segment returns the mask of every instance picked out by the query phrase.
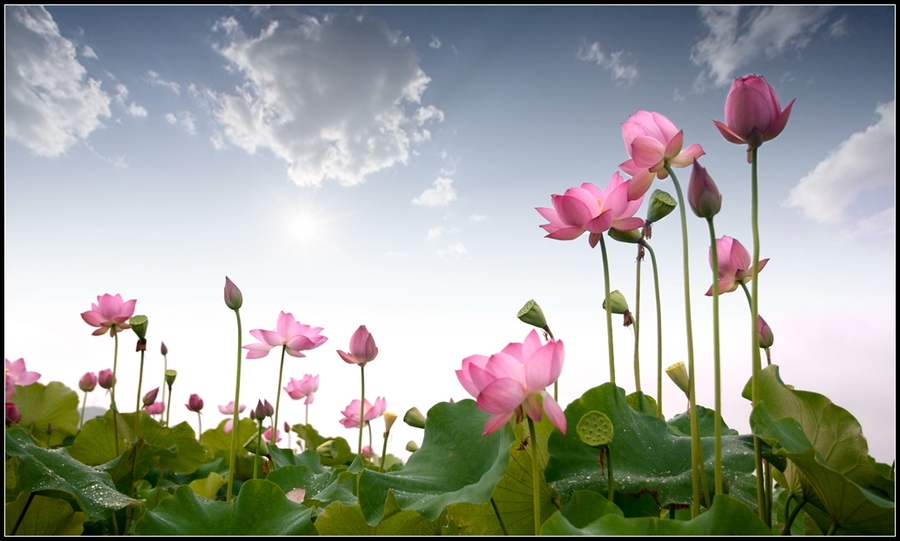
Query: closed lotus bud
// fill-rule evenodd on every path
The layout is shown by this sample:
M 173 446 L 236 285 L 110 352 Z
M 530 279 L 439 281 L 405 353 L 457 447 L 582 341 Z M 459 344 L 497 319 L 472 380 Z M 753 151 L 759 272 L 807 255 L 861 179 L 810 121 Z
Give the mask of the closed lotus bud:
M 142 398 L 142 402 L 145 407 L 154 403 L 157 397 L 159 391 L 158 387 L 146 393 Z
M 18 423 L 21 419 L 21 415 L 18 409 L 16 404 L 11 402 L 6 402 L 5 407 L 6 424 L 9 425 Z
M 403 419 L 406 424 L 413 427 L 423 429 L 425 428 L 426 418 L 417 408 L 413 407 L 407 411 Z
M 50 423 L 48 423 L 46 429 L 46 433 L 49 435 L 53 433 L 52 424 Z
M 392 427 L 397 418 L 396 414 L 389 412 L 385 412 L 383 416 L 385 424 L 385 435 L 389 434 Z
M 263 403 L 265 410 L 265 412 L 266 416 L 271 417 L 274 415 L 274 407 L 266 400 L 264 400 Z
M 709 219 L 713 217 L 720 211 L 722 203 L 722 196 L 713 180 L 709 175 L 705 168 L 695 160 L 693 166 L 688 188 L 688 201 L 694 213 L 699 217 Z
M 758 318 L 759 348 L 766 349 L 772 346 L 774 342 L 774 336 L 772 330 L 761 316 L 758 316 Z
M 418 451 L 419 447 L 416 442 L 411 440 L 406 445 L 406 450 L 412 453 Z
M 224 291 L 224 299 L 227 307 L 233 310 L 238 310 L 242 305 L 242 294 L 238 287 L 226 276 L 226 281 Z
M 98 384 L 103 388 L 108 390 L 112 388 L 116 383 L 114 375 L 112 369 L 104 369 L 99 372 L 98 377 Z
M 88 371 L 79 381 L 79 388 L 84 392 L 89 392 L 93 391 L 98 383 L 98 377 L 94 374 Z
M 196 394 L 190 395 L 188 404 L 185 405 L 190 411 L 200 413 L 203 408 L 204 404 L 203 400 L 200 396 Z
M 266 408 L 262 400 L 259 400 L 256 408 L 251 411 L 251 417 L 257 419 L 255 420 L 261 421 L 265 419 L 267 415 L 266 412 Z
M 689 383 L 689 377 L 687 369 L 683 362 L 679 362 L 666 368 L 666 373 L 675 384 L 689 397 L 690 386 Z
M 144 340 L 146 338 L 146 334 L 148 326 L 148 320 L 147 316 L 143 315 L 135 315 L 129 319 L 129 324 L 133 330 L 140 340 Z
M 174 383 L 177 376 L 177 371 L 169 369 L 165 371 L 165 381 L 171 390 L 171 388 Z
M 639 229 L 635 229 L 628 231 L 622 231 L 612 228 L 608 230 L 609 236 L 615 240 L 625 243 L 637 243 L 642 239 L 642 234 Z
M 316 449 L 316 451 L 322 458 L 333 459 L 337 457 L 339 452 L 337 446 L 333 440 L 328 440 L 320 444 Z
M 162 355 L 165 356 L 167 355 L 168 351 L 167 347 L 164 342 L 161 342 L 161 346 L 160 350 Z
M 676 208 L 677 204 L 675 199 L 671 195 L 664 191 L 657 189 L 652 194 L 650 200 L 648 212 L 647 221 L 651 223 L 657 222 L 671 213 Z

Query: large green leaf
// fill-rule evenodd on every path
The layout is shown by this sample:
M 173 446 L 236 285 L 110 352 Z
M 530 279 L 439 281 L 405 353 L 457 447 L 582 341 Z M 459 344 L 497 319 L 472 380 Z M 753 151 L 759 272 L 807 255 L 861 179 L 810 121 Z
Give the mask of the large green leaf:
M 562 513 L 557 513 L 544 524 L 541 534 L 546 535 L 675 535 L 686 536 L 709 535 L 766 535 L 771 533 L 766 526 L 748 506 L 726 495 L 716 497 L 710 509 L 690 521 L 675 520 L 645 517 L 626 518 L 614 513 L 609 513 L 581 528 L 575 527 Z
M 754 407 L 750 420 L 754 433 L 772 445 L 775 453 L 788 458 L 802 476 L 800 480 L 804 495 L 815 506 L 821 505 L 831 518 L 825 525 L 820 517 L 816 521 L 824 532 L 833 526 L 841 528 L 837 533 L 892 534 L 894 530 L 894 504 L 859 485 L 843 473 L 829 464 L 807 438 L 802 426 L 793 418 L 773 419 L 768 410 L 768 403 L 762 400 Z M 814 518 L 818 518 L 809 509 L 805 509 Z M 858 467 L 852 470 L 858 472 Z
M 58 446 L 67 438 L 78 433 L 79 413 L 78 409 L 79 399 L 75 392 L 59 382 L 50 382 L 47 386 L 37 382 L 26 386 L 18 386 L 15 394 L 10 401 L 16 404 L 21 416 L 17 425 L 30 431 L 38 441 L 51 446 Z M 48 436 L 47 431 L 48 424 L 52 426 L 52 432 Z
M 87 515 L 90 520 L 101 520 L 107 518 L 116 510 L 129 505 L 140 506 L 140 501 L 129 498 L 115 489 L 108 474 L 96 470 L 72 458 L 66 449 L 46 449 L 35 444 L 28 433 L 22 428 L 11 428 L 6 431 L 6 455 L 19 458 L 19 465 L 16 475 L 20 487 L 26 492 L 36 492 L 43 495 L 57 497 L 72 498 Z
M 414 511 L 400 511 L 383 519 L 375 526 L 368 526 L 359 505 L 348 506 L 338 500 L 330 504 L 317 516 L 315 525 L 320 535 L 336 535 L 347 536 L 370 535 L 434 535 L 434 527 L 432 523 Z
M 614 437 L 609 446 L 612 456 L 614 479 L 617 497 L 639 498 L 648 493 L 655 501 L 658 507 L 673 503 L 686 504 L 692 500 L 691 469 L 691 441 L 668 426 L 665 421 L 636 411 L 629 406 L 623 390 L 608 383 L 589 390 L 565 409 L 568 429 L 566 436 L 556 431 L 551 436 L 548 445 L 550 456 L 546 471 L 546 480 L 567 500 L 578 490 L 590 490 L 600 493 L 607 493 L 607 476 L 598 463 L 598 450 L 582 443 L 574 428 L 583 415 L 593 410 L 605 413 L 613 423 Z M 746 485 L 754 469 L 753 449 L 738 436 L 730 435 L 722 439 L 722 451 L 725 488 L 735 497 L 753 507 L 755 503 L 755 494 L 750 495 L 736 488 Z M 701 438 L 704 464 L 709 481 L 714 477 L 714 441 L 712 437 Z
M 424 438 L 421 448 L 412 455 L 404 469 L 398 472 L 379 473 L 369 470 L 363 470 L 359 483 L 360 506 L 368 524 L 376 525 L 382 517 L 388 492 L 392 491 L 401 509 L 417 511 L 429 519 L 435 519 L 449 504 L 463 502 L 488 503 L 498 482 L 506 473 L 509 463 L 509 448 L 513 441 L 513 431 L 507 426 L 482 438 L 483 427 L 490 416 L 477 408 L 473 400 L 464 400 L 457 403 L 439 403 L 428 411 Z
M 230 502 L 208 500 L 195 494 L 189 486 L 181 486 L 173 496 L 162 501 L 156 509 L 147 512 L 135 525 L 135 533 L 142 535 L 201 535 L 205 536 L 260 535 L 315 535 L 316 530 L 310 519 L 310 510 L 289 500 L 278 486 L 265 480 L 251 480 L 244 483 L 239 496 Z
M 34 496 L 24 517 L 21 516 L 29 499 L 29 493 L 23 492 L 18 499 L 6 505 L 6 535 L 12 535 L 14 528 L 21 517 L 21 521 L 16 530 L 15 535 L 81 535 L 83 531 L 83 525 L 88 517 L 82 512 L 73 510 L 69 503 L 61 499 L 44 497 L 39 495 Z

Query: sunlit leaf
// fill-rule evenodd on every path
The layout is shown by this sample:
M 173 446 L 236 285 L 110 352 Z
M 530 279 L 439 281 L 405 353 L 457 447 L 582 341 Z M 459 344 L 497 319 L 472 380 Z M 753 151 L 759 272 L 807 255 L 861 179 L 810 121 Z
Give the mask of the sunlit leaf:
M 73 510 L 69 503 L 61 499 L 46 497 L 36 494 L 30 503 L 24 517 L 21 516 L 28 501 L 29 493 L 23 492 L 18 499 L 6 505 L 6 535 L 12 535 L 17 522 L 21 521 L 16 530 L 14 535 L 81 535 L 83 531 L 83 525 L 87 518 L 85 513 Z
M 17 424 L 31 432 L 37 440 L 46 445 L 53 446 L 61 445 L 66 438 L 73 436 L 78 433 L 79 413 L 79 397 L 75 392 L 59 382 L 51 382 L 47 385 L 37 382 L 26 386 L 18 386 L 16 393 L 9 401 L 17 405 L 21 418 Z M 47 434 L 48 425 L 52 426 L 51 434 Z

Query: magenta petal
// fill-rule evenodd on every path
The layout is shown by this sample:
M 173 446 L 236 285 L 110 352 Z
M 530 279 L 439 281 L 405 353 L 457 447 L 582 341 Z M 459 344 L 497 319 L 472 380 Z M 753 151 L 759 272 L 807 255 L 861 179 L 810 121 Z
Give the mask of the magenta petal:
M 635 164 L 642 168 L 651 168 L 660 162 L 664 157 L 665 148 L 659 140 L 646 136 L 642 136 L 635 139 L 632 145 L 633 152 L 632 157 Z
M 494 414 L 505 413 L 512 413 L 525 400 L 526 396 L 525 390 L 519 382 L 508 378 L 504 378 L 496 380 L 482 390 L 477 399 L 477 407 L 483 411 Z
M 713 120 L 714 124 L 719 131 L 722 136 L 729 142 L 736 144 L 743 144 L 747 142 L 738 135 L 726 125 L 719 121 Z
M 792 106 L 795 100 L 791 100 L 791 101 L 769 126 L 765 133 L 765 140 L 770 140 L 778 136 L 784 129 L 789 118 Z
M 567 425 L 565 415 L 563 411 L 559 405 L 547 392 L 542 393 L 543 403 L 543 408 L 551 422 L 559 429 L 562 434 L 566 434 Z
M 680 153 L 683 146 L 684 139 L 683 130 L 677 132 L 673 138 L 666 140 L 669 142 L 666 144 L 665 155 L 666 157 L 671 160 Z
M 547 226 L 540 226 L 550 233 L 545 237 L 556 240 L 574 240 L 583 234 L 585 230 L 579 227 L 566 227 L 550 232 Z
M 592 210 L 579 198 L 568 196 L 560 196 L 553 202 L 557 209 L 559 217 L 564 224 L 572 226 L 581 226 L 595 216 Z M 596 201 L 594 205 L 596 208 Z

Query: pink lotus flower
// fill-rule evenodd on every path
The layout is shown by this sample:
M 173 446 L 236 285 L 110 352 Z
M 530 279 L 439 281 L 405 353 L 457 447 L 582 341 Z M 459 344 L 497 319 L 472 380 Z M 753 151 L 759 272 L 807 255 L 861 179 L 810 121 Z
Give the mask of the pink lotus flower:
M 560 406 L 544 389 L 555 382 L 560 376 L 564 358 L 563 342 L 551 340 L 543 346 L 536 331 L 532 329 L 523 343 L 511 343 L 499 353 L 490 356 L 474 355 L 463 360 L 462 369 L 456 371 L 459 381 L 468 392 L 477 399 L 477 408 L 493 415 L 483 428 L 485 436 L 501 428 L 515 414 L 518 423 L 526 413 L 533 421 L 540 421 L 544 411 L 555 426 L 565 435 L 566 429 L 566 419 Z
M 306 374 L 300 381 L 290 377 L 290 381 L 284 389 L 293 400 L 298 400 L 306 397 L 304 404 L 312 404 L 314 400 L 314 394 L 318 389 L 319 375 L 313 376 Z
M 319 335 L 323 328 L 304 325 L 296 321 L 291 313 L 286 313 L 282 311 L 279 316 L 276 329 L 272 331 L 260 329 L 251 330 L 251 335 L 258 339 L 261 343 L 245 345 L 243 349 L 249 349 L 246 359 L 255 359 L 265 357 L 273 347 L 284 346 L 287 354 L 296 357 L 305 357 L 302 351 L 314 349 L 326 341 L 327 337 Z
M 272 438 L 272 428 L 270 427 L 263 432 L 263 437 L 269 444 L 273 443 Z M 280 436 L 280 431 L 276 430 L 275 432 L 276 436 L 276 443 L 282 440 L 281 434 Z
M 5 413 L 6 425 L 17 424 L 21 418 L 21 415 L 18 409 L 16 404 L 11 402 L 6 402 L 5 407 Z
M 234 401 L 230 401 L 227 405 L 219 405 L 218 408 L 221 413 L 228 415 L 233 416 L 234 410 Z M 229 434 L 232 429 L 233 425 L 233 418 L 231 417 L 227 420 L 223 430 L 225 434 Z M 240 404 L 238 408 L 238 413 L 242 413 L 246 408 L 246 404 Z
M 360 425 L 360 401 L 355 398 L 342 413 L 345 418 L 338 421 L 347 428 L 358 428 Z M 364 417 L 364 421 L 366 424 L 370 421 L 375 419 L 384 414 L 386 407 L 386 400 L 381 397 L 377 397 L 374 406 L 366 399 L 364 405 L 365 410 Z
M 774 342 L 774 336 L 772 330 L 762 317 L 763 316 L 758 316 L 758 321 L 759 347 L 765 349 L 771 347 Z
M 9 400 L 15 393 L 15 385 L 26 386 L 38 381 L 41 375 L 36 372 L 27 371 L 24 359 L 22 358 L 12 362 L 5 358 L 5 390 L 6 400 Z
M 642 203 L 642 194 L 633 200 L 628 199 L 629 182 L 616 171 L 606 189 L 602 190 L 592 183 L 585 183 L 578 187 L 569 188 L 563 195 L 553 194 L 551 198 L 554 208 L 535 208 L 550 223 L 539 226 L 549 233 L 545 237 L 558 240 L 572 240 L 580 236 L 586 231 L 590 232 L 589 241 L 592 247 L 597 245 L 600 234 L 612 228 L 628 232 L 643 225 L 643 219 L 632 217 Z
M 99 327 L 92 334 L 96 336 L 102 335 L 108 332 L 112 336 L 122 330 L 131 328 L 127 321 L 134 315 L 136 300 L 124 301 L 119 293 L 114 296 L 105 294 L 98 297 L 98 302 L 93 305 L 90 311 L 83 312 L 81 316 L 85 322 L 94 327 Z
M 741 283 L 747 284 L 752 278 L 752 264 L 749 253 L 739 241 L 728 236 L 724 236 L 716 240 L 718 258 L 719 294 L 735 291 Z M 768 258 L 759 262 L 758 272 L 761 272 L 768 262 Z M 712 267 L 712 249 L 709 253 L 710 266 Z M 712 287 L 706 293 L 707 297 L 713 294 Z
M 374 451 L 371 446 L 367 445 L 365 445 L 362 449 L 362 454 L 363 458 L 367 459 L 371 459 L 374 455 Z
M 361 325 L 354 333 L 351 338 L 349 353 L 339 350 L 336 351 L 344 361 L 349 364 L 356 364 L 363 367 L 369 362 L 373 361 L 378 353 L 378 349 L 375 344 L 374 337 L 370 334 L 365 325 Z
M 764 141 L 768 141 L 778 136 L 786 126 L 794 100 L 792 100 L 782 111 L 778 96 L 763 76 L 750 75 L 742 78 L 735 78 L 726 100 L 725 111 L 725 123 L 713 121 L 723 137 L 728 141 L 737 144 L 748 144 L 748 150 L 759 147 Z
M 98 376 L 88 371 L 79 381 L 79 388 L 84 392 L 90 392 L 94 390 L 98 382 Z
M 627 173 L 645 182 L 646 178 L 646 171 L 653 173 L 661 180 L 667 177 L 666 165 L 682 168 L 687 166 L 706 153 L 699 144 L 694 144 L 683 150 L 683 131 L 679 131 L 667 118 L 658 113 L 640 110 L 634 115 L 630 116 L 628 121 L 622 124 L 623 137 L 626 149 L 631 159 L 621 164 L 620 168 Z M 649 189 L 649 182 L 645 185 Z
M 165 406 L 163 402 L 157 402 L 144 406 L 145 411 L 146 411 L 151 415 L 158 415 L 162 414 L 165 410 Z
M 158 395 L 159 391 L 159 387 L 158 387 L 146 393 L 142 398 L 142 402 L 144 406 L 148 406 L 154 403 Z
M 203 400 L 200 396 L 196 394 L 190 395 L 188 404 L 185 405 L 189 411 L 200 413 L 203 408 L 204 404 Z
M 112 369 L 103 369 L 98 374 L 98 384 L 103 388 L 108 390 L 112 388 L 116 383 L 114 375 Z

